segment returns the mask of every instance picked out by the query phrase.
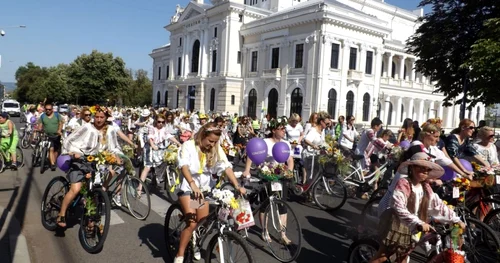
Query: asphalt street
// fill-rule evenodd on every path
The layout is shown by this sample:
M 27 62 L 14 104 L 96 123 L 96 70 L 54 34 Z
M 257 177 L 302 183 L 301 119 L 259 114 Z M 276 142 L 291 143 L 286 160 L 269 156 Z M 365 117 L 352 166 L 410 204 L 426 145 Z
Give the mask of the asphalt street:
M 64 232 L 49 232 L 41 225 L 40 214 L 41 199 L 46 186 L 53 177 L 64 174 L 58 170 L 53 172 L 49 170 L 41 175 L 39 167 L 32 168 L 31 163 L 32 149 L 24 150 L 25 167 L 16 172 L 10 171 L 3 172 L 6 176 L 13 173 L 27 182 L 25 189 L 26 193 L 20 193 L 23 197 L 21 207 L 16 213 L 26 237 L 32 261 L 37 263 L 48 262 L 87 262 L 91 263 L 100 262 L 112 263 L 117 262 L 168 262 L 165 247 L 163 230 L 164 216 L 170 204 L 163 197 L 161 192 L 156 193 L 151 196 L 151 212 L 148 218 L 144 221 L 137 220 L 127 213 L 126 208 L 113 208 L 111 219 L 111 227 L 102 252 L 98 254 L 89 254 L 82 249 L 77 234 L 80 225 L 69 226 Z M 290 203 L 299 220 L 302 230 L 302 250 L 296 262 L 343 262 L 346 258 L 348 248 L 351 242 L 346 236 L 346 228 L 355 227 L 364 201 L 349 199 L 341 210 L 330 213 L 318 209 L 312 205 L 295 202 Z M 259 262 L 273 263 L 278 262 L 268 252 L 264 242 L 257 235 L 250 235 L 251 246 L 255 259 Z M 243 170 L 240 166 L 235 170 Z M 21 124 L 17 123 L 18 129 Z

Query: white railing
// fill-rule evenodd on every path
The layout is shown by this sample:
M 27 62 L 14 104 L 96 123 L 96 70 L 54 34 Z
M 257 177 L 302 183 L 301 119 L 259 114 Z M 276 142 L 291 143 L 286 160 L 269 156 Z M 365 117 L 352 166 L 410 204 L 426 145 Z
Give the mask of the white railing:
M 263 70 L 262 75 L 262 77 L 267 78 L 277 78 L 281 77 L 281 73 L 279 68 L 275 68 L 277 69 L 267 69 Z

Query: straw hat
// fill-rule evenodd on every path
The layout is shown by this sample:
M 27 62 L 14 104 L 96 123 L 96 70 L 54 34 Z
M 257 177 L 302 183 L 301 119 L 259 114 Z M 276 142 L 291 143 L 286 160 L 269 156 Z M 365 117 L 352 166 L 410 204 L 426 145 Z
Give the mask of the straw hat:
M 439 178 L 444 174 L 444 170 L 442 167 L 431 161 L 431 158 L 427 153 L 423 152 L 418 152 L 413 155 L 410 159 L 404 162 L 399 166 L 398 171 L 401 174 L 408 174 L 408 167 L 412 165 L 422 166 L 427 168 L 432 169 L 428 174 L 428 179 L 434 179 Z
M 144 117 L 148 117 L 151 113 L 148 109 L 143 109 L 141 113 L 141 116 Z

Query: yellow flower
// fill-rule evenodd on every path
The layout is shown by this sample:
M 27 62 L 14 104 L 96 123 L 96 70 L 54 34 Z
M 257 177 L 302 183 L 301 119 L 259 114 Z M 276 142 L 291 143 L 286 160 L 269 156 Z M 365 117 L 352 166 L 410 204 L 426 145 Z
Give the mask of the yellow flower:
M 94 156 L 88 156 L 87 159 L 88 162 L 93 162 L 95 160 Z
M 234 209 L 238 209 L 239 208 L 239 204 L 235 198 L 232 198 L 230 202 L 230 206 L 234 211 Z

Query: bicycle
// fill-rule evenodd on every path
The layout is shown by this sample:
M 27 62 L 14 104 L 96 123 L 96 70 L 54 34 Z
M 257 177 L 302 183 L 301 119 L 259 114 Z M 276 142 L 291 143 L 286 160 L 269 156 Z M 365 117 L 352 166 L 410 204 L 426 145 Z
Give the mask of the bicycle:
M 72 159 L 72 170 L 78 167 L 73 168 L 73 163 L 82 163 L 89 167 L 91 178 L 84 178 L 82 189 L 69 206 L 66 214 L 67 218 L 73 218 L 79 207 L 83 210 L 80 220 L 80 228 L 78 232 L 79 241 L 86 252 L 94 254 L 102 251 L 110 226 L 110 210 L 111 204 L 108 196 L 101 187 L 101 185 L 95 182 L 95 177 L 100 174 L 95 164 L 89 163 L 82 159 Z M 69 181 L 63 176 L 57 176 L 50 181 L 44 192 L 41 205 L 41 220 L 43 227 L 52 232 L 58 228 L 57 219 L 65 194 L 69 191 L 70 185 Z M 55 194 L 50 191 L 55 189 Z M 57 186 L 58 182 L 62 185 Z
M 49 136 L 44 133 L 43 133 L 39 135 L 39 140 L 34 149 L 32 156 L 32 166 L 34 167 L 39 164 L 40 164 L 40 172 L 42 175 L 45 171 L 46 166 L 48 161 L 48 152 L 50 148 L 51 144 L 50 139 L 49 141 Z
M 214 257 L 219 256 L 218 262 L 246 262 L 251 263 L 255 262 L 249 247 L 245 240 L 238 234 L 233 232 L 235 224 L 234 218 L 232 217 L 230 208 L 220 201 L 214 200 L 207 200 L 211 208 L 208 216 L 199 221 L 185 252 L 184 259 L 185 263 L 193 262 L 195 248 L 200 248 L 204 244 L 205 240 L 215 232 L 215 234 L 210 240 L 204 258 L 206 262 L 215 262 Z M 182 231 L 186 226 L 185 221 L 185 217 L 179 204 L 172 204 L 166 213 L 164 226 L 165 236 L 165 241 L 167 248 L 167 252 L 171 260 L 173 260 L 177 252 L 180 240 L 180 235 Z M 241 247 L 244 253 L 243 257 L 239 258 L 234 251 L 237 247 Z M 211 194 L 204 194 L 207 196 L 210 198 Z M 227 242 L 228 246 L 222 244 Z M 225 251 L 230 251 L 227 255 Z
M 0 150 L 0 173 L 4 172 L 8 164 L 11 163 L 11 154 L 7 151 L 10 150 L 3 147 Z M 16 166 L 19 167 L 23 167 L 24 165 L 24 155 L 22 150 L 19 145 L 17 146 L 16 147 Z
M 265 240 L 269 249 L 271 254 L 278 260 L 282 262 L 290 262 L 296 259 L 300 255 L 302 237 L 300 224 L 295 213 L 291 207 L 286 201 L 281 199 L 283 188 L 283 183 L 288 183 L 283 179 L 270 181 L 271 180 L 252 177 L 250 178 L 243 178 L 247 181 L 244 184 L 246 189 L 251 191 L 247 196 L 252 208 L 255 219 L 259 213 L 263 213 L 264 221 L 265 226 L 261 226 L 261 231 L 268 230 L 270 239 Z M 280 206 L 286 208 L 287 213 L 286 222 L 282 222 L 282 217 L 279 210 Z M 229 183 L 223 183 L 220 189 L 228 189 L 234 191 L 234 187 Z M 292 241 L 287 245 L 281 238 L 284 233 Z M 248 233 L 246 228 L 242 236 L 248 239 Z M 258 183 L 257 187 L 254 187 L 248 183 Z M 260 200 L 265 197 L 265 200 Z M 296 232 L 291 234 L 292 231 Z
M 112 197 L 112 201 L 117 205 L 121 206 L 121 204 L 116 204 L 113 198 L 121 192 L 122 199 L 121 201 L 128 209 L 132 216 L 139 220 L 144 220 L 149 216 L 151 205 L 150 194 L 148 189 L 143 181 L 136 177 L 134 177 L 127 173 L 123 166 L 113 166 L 113 170 L 115 171 L 115 175 L 108 184 L 107 189 L 108 194 Z M 101 181 L 106 182 L 111 173 L 108 165 L 98 165 L 97 168 L 101 176 Z M 143 193 L 140 196 L 137 189 L 141 184 Z M 142 211 L 142 206 L 146 206 L 146 210 Z M 146 198 L 145 202 L 141 202 L 140 200 Z M 139 201 L 133 204 L 132 201 Z

